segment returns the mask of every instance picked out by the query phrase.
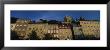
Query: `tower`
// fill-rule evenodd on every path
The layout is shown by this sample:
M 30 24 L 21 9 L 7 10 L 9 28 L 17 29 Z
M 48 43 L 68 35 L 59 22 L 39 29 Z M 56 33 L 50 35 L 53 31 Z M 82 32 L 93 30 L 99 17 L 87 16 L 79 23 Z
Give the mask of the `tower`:
M 65 16 L 64 18 L 64 22 L 69 23 L 73 22 L 72 21 L 72 17 L 70 16 Z

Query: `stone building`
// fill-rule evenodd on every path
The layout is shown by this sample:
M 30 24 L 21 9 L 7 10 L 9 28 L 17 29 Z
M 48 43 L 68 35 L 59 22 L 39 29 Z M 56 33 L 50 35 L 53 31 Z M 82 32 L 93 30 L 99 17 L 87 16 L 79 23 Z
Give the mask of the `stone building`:
M 72 39 L 72 32 L 69 24 L 61 23 L 63 24 L 52 24 L 39 22 L 35 23 L 31 23 L 31 20 L 24 20 L 18 19 L 20 20 L 17 20 L 15 24 L 11 24 L 11 26 L 15 25 L 14 30 L 12 27 L 11 30 L 16 32 L 20 39 L 28 39 L 30 34 L 32 34 L 32 31 L 35 31 L 36 32 L 36 36 L 37 36 L 42 40 L 45 36 L 45 34 L 50 34 L 54 37 L 56 37 L 60 39 L 60 40 L 71 39 Z
M 11 31 L 15 31 L 21 40 L 22 39 L 27 39 L 29 35 L 30 31 L 28 31 L 28 25 L 31 21 L 32 20 L 22 19 L 18 19 L 15 24 L 15 26 L 13 30 Z M 12 25 L 12 24 L 11 23 L 11 25 Z
M 35 24 L 29 24 L 28 28 L 29 30 L 28 31 L 32 32 L 32 30 L 36 32 L 37 34 L 35 35 L 39 36 L 40 39 L 42 39 L 46 36 L 43 35 L 46 34 L 48 30 L 48 24 L 46 23 L 37 23 Z
M 15 26 L 15 24 L 11 24 L 11 30 L 14 30 Z
M 84 35 L 88 36 L 86 35 L 92 35 L 99 38 L 100 36 L 100 25 L 99 21 L 80 21 L 80 24 L 82 28 Z
M 72 21 L 72 17 L 70 16 L 65 16 L 64 18 L 64 22 L 67 23 L 71 23 Z
M 59 37 L 60 35 L 62 39 L 72 39 L 72 33 L 70 24 L 68 24 L 62 23 L 64 24 L 60 24 L 59 27 L 59 34 L 60 32 Z
M 82 29 L 81 27 L 77 26 L 73 27 L 74 36 L 75 35 L 82 35 L 83 34 Z
M 72 18 L 70 16 L 66 16 L 64 19 L 64 22 L 58 23 L 60 22 L 56 23 L 58 22 L 54 23 L 48 23 L 47 21 L 45 22 L 37 22 L 33 23 L 31 20 L 27 19 L 19 19 L 15 22 L 17 23 L 11 23 L 11 31 L 15 31 L 21 40 L 22 39 L 29 39 L 29 37 L 32 33 L 32 31 L 35 31 L 36 32 L 36 36 L 37 36 L 41 39 L 39 40 L 43 40 L 46 36 L 44 35 L 49 34 L 50 34 L 51 37 L 53 37 L 57 38 L 61 40 L 69 40 L 73 39 L 73 35 L 75 37 L 77 35 L 81 35 L 82 34 L 86 36 L 94 36 L 98 38 L 100 38 L 100 22 L 98 21 L 93 21 L 87 20 L 83 21 L 83 20 L 79 22 L 79 24 L 78 25 L 74 23 L 72 23 Z

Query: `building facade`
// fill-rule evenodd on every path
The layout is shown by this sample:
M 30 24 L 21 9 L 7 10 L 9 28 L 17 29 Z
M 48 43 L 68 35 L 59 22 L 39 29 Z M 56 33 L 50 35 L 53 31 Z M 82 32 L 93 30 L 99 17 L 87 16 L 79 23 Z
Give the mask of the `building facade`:
M 100 36 L 100 25 L 99 21 L 80 21 L 80 24 L 82 28 L 83 33 L 85 36 L 88 35 L 92 35 L 99 38 Z
M 15 24 L 11 24 L 11 30 L 14 30 L 15 26 Z
M 28 31 L 29 29 L 28 30 L 28 25 L 30 22 L 30 20 L 20 19 L 19 19 L 15 22 L 17 23 L 14 23 L 15 26 L 13 30 L 10 31 L 15 31 L 19 37 L 19 39 L 27 39 L 29 36 L 30 31 Z
M 63 24 L 53 24 L 38 22 L 33 24 L 29 22 L 31 21 L 28 20 L 19 20 L 15 23 L 15 28 L 13 29 L 12 27 L 11 30 L 16 32 L 20 39 L 28 39 L 30 34 L 32 34 L 32 31 L 35 31 L 36 32 L 36 36 L 37 36 L 42 40 L 45 36 L 45 34 L 50 34 L 54 37 L 61 39 L 59 40 L 72 39 L 72 33 L 71 28 L 69 24 L 61 23 Z M 14 25 L 14 24 L 10 24 L 13 25 Z
M 67 23 L 71 23 L 72 21 L 72 17 L 70 16 L 65 16 L 64 18 L 64 22 Z
M 21 40 L 22 39 L 29 39 L 31 34 L 33 34 L 32 31 L 35 31 L 36 35 L 34 35 L 40 38 L 40 40 L 44 40 L 44 39 L 48 33 L 51 37 L 56 38 L 58 38 L 55 40 L 59 40 L 57 39 L 62 40 L 70 40 L 74 39 L 74 37 L 78 35 L 78 36 L 82 35 L 87 36 L 94 36 L 98 38 L 100 38 L 100 22 L 98 21 L 91 21 L 89 20 L 79 21 L 79 24 L 75 23 L 72 23 L 72 18 L 70 16 L 67 16 L 64 18 L 64 22 L 58 23 L 54 23 L 42 22 L 38 22 L 32 23 L 32 21 L 31 20 L 19 19 L 15 22 L 17 23 L 11 23 L 11 31 L 15 31 Z

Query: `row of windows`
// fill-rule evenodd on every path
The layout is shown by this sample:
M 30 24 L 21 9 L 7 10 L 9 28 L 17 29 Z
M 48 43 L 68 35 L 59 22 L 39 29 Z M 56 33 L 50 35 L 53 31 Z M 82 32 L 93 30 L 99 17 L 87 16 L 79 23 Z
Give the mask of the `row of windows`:
M 59 33 L 59 30 L 48 30 L 48 33 Z M 69 32 L 65 30 L 66 34 L 67 33 Z M 60 31 L 63 32 L 64 32 L 64 30 Z
M 54 35 L 54 37 L 58 37 L 62 35 Z
M 82 27 L 82 29 L 86 29 L 93 30 L 99 30 L 101 28 L 97 27 Z
M 58 26 L 49 26 L 48 25 L 48 29 L 55 29 L 64 28 L 69 28 L 71 27 L 66 27 L 68 26 L 64 27 L 61 26 L 58 28 Z M 44 26 L 38 28 L 43 28 L 41 29 L 45 28 L 43 29 L 47 28 L 47 27 L 42 27 Z
M 99 29 L 83 29 L 83 31 L 99 31 Z
M 100 34 L 92 33 L 86 33 L 86 35 L 95 35 L 100 36 Z
M 81 26 L 84 27 L 92 27 L 96 28 L 97 27 L 98 28 L 100 26 Z
M 58 27 L 61 28 L 71 28 L 69 27 Z
M 83 30 L 83 32 L 101 32 L 98 30 L 99 31 L 95 30 Z
M 56 30 L 48 30 L 48 33 L 58 33 L 60 31 Z
M 99 29 L 82 29 L 88 31 L 94 31 L 92 30 L 96 31 L 99 31 Z
M 13 25 L 11 25 L 11 28 L 16 27 Z
M 58 29 L 58 26 L 48 26 L 50 29 Z M 66 26 L 61 26 L 59 28 L 70 28 Z M 27 26 L 27 25 L 16 25 L 16 26 Z M 47 27 L 43 27 L 42 25 L 41 28 L 47 28 Z M 39 28 L 40 28 L 40 27 Z
M 16 29 L 14 30 L 21 31 L 25 31 L 27 29 Z
M 99 22 L 81 22 L 81 24 L 99 24 Z
M 63 35 L 54 35 L 54 37 L 61 37 Z M 66 37 L 66 36 L 65 35 L 65 37 Z M 68 39 L 68 36 L 67 37 Z
M 100 26 L 100 24 L 81 24 L 79 25 L 88 26 Z
M 18 26 L 28 26 L 26 25 L 15 25 Z

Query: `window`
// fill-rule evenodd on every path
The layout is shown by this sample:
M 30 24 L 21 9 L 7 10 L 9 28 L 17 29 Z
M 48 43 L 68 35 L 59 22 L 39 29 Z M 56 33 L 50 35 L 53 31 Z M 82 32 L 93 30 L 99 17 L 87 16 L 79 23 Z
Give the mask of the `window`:
M 85 22 L 84 24 L 86 24 Z
M 22 26 L 21 24 L 20 26 Z
M 26 26 L 25 24 L 24 26 Z
M 54 37 L 58 37 L 58 35 L 54 35 Z
M 40 32 L 43 33 L 43 31 Z
M 53 36 L 56 37 L 56 35 Z
M 62 28 L 60 25 L 59 28 Z
M 55 33 L 53 31 L 55 30 L 51 30 L 51 33 Z
M 48 33 L 50 33 L 50 30 L 48 30 Z
M 88 27 L 89 27 L 89 26 L 88 25 Z
M 56 30 L 56 33 L 58 33 L 58 30 Z
M 20 26 L 18 25 L 17 25 L 15 26 Z

